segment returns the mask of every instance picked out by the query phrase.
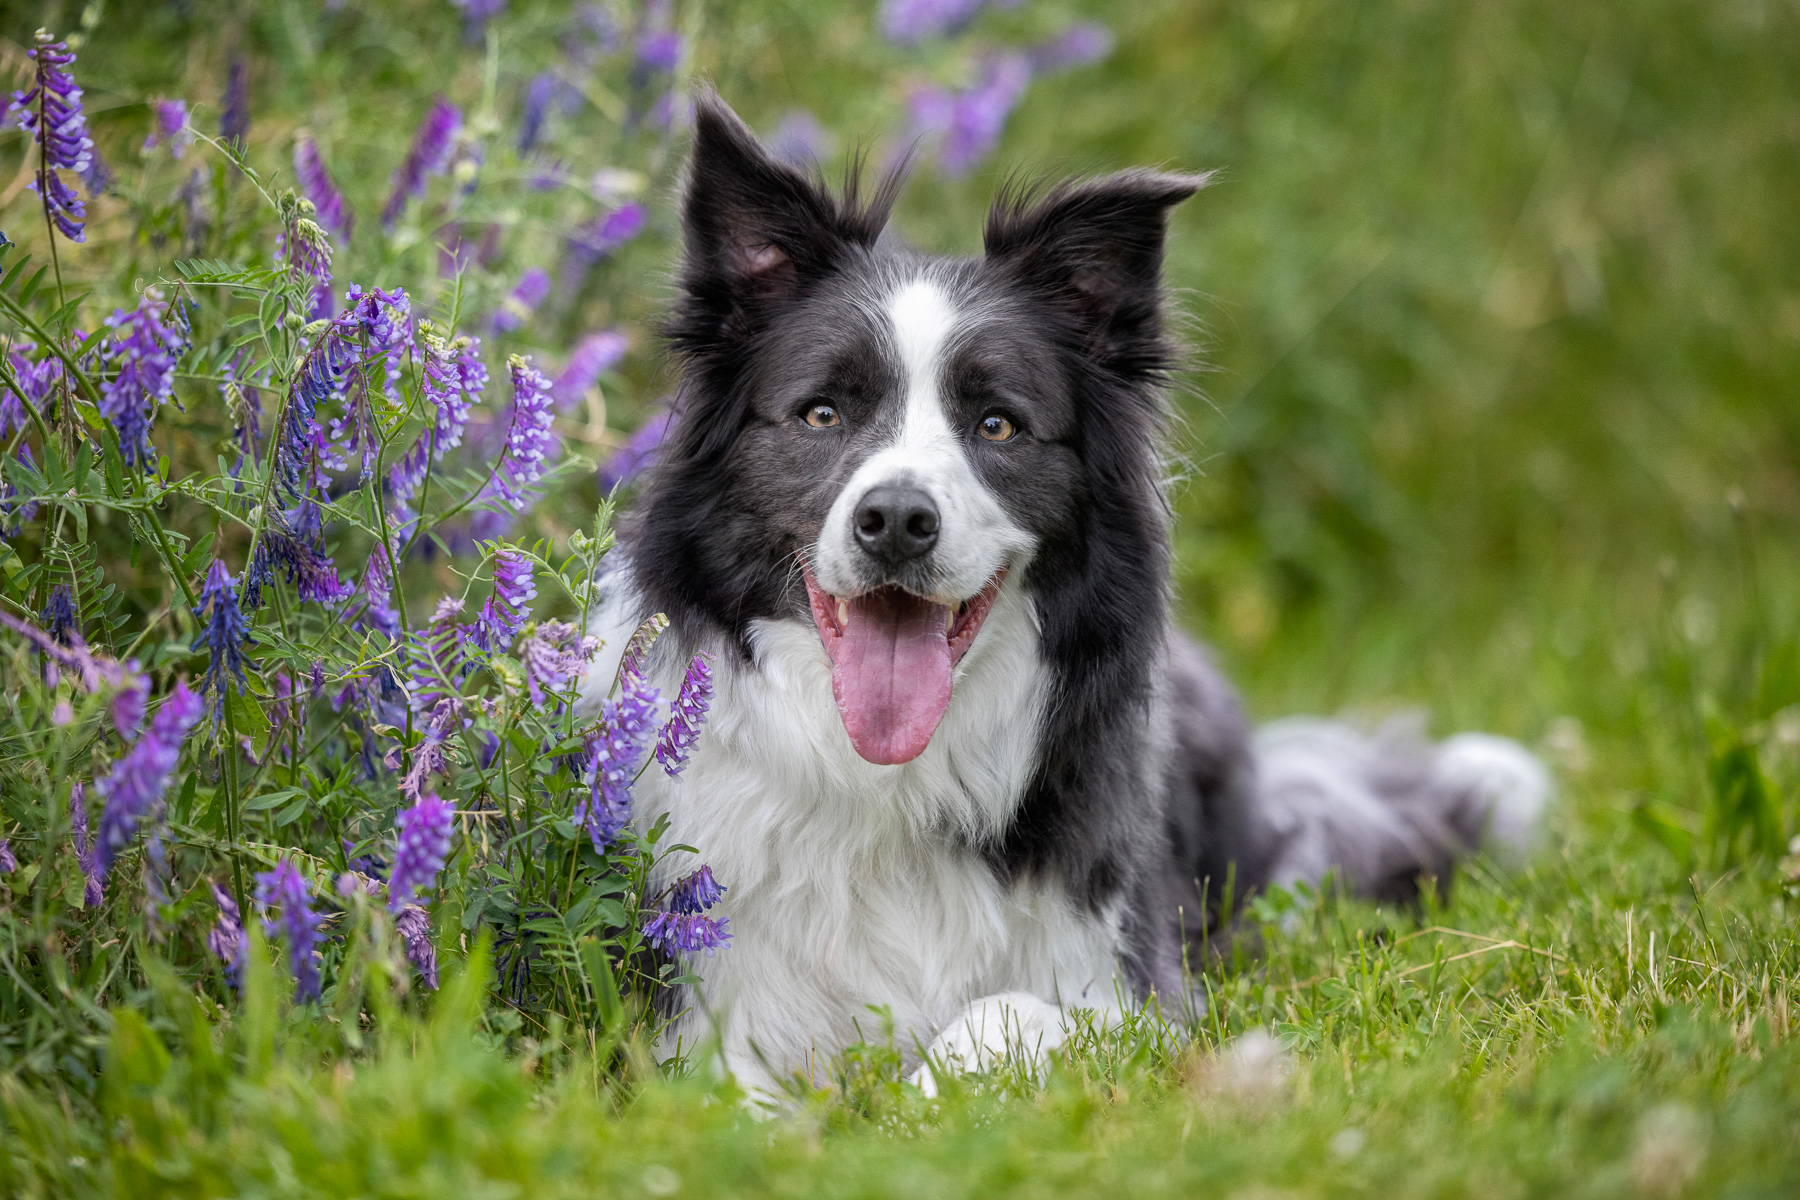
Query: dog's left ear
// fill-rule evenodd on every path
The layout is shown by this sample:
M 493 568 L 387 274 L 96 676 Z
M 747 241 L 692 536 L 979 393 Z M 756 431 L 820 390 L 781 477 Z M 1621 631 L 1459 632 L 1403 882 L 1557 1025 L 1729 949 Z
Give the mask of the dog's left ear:
M 997 198 L 988 218 L 984 240 L 988 260 L 1012 271 L 1027 284 L 1068 307 L 1083 326 L 1089 356 L 1102 365 L 1125 372 L 1161 367 L 1161 275 L 1168 211 L 1207 185 L 1211 175 L 1134 170 L 1085 181 L 1059 185 L 1038 199 L 1025 190 L 1010 190 Z

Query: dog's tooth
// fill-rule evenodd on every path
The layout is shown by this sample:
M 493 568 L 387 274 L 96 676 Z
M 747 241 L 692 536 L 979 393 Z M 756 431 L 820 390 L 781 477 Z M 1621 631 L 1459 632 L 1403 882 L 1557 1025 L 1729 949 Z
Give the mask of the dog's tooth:
M 948 608 L 946 611 L 946 634 L 954 627 L 957 613 L 955 608 Z
M 837 605 L 837 619 L 841 629 L 847 628 L 849 617 L 849 607 L 847 601 L 840 599 Z

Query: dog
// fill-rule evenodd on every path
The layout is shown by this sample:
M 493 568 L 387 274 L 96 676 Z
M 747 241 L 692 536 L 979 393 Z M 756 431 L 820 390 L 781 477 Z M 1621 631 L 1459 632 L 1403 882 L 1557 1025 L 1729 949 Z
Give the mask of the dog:
M 1524 851 L 1552 790 L 1543 766 L 1515 742 L 1471 733 L 1437 744 L 1320 721 L 1280 722 L 1256 733 L 1205 651 L 1171 625 L 1169 515 L 1162 458 L 1174 357 L 1161 272 L 1168 213 L 1206 184 L 1206 175 L 1137 170 L 1000 195 L 987 220 L 981 257 L 926 257 L 883 235 L 900 173 L 866 191 L 853 169 L 841 193 L 775 160 L 715 93 L 700 91 L 682 197 L 683 252 L 666 336 L 681 373 L 673 422 L 609 556 L 594 630 L 607 644 L 587 678 L 606 682 L 637 623 L 659 611 L 670 619 L 644 670 L 668 697 L 695 653 L 711 660 L 717 696 L 690 763 L 678 779 L 646 771 L 634 802 L 641 822 L 668 814 L 670 841 L 694 847 L 725 886 L 731 945 L 684 964 L 701 983 L 676 1003 L 669 1045 L 718 1036 L 725 1066 L 749 1092 L 771 1095 L 872 1030 L 871 1006 L 885 1006 L 909 1068 L 929 1092 L 943 1069 L 987 1067 L 1009 1052 L 1043 1056 L 1083 1008 L 1109 1020 L 1136 1004 L 1185 1004 L 1196 951 L 1246 893 L 1336 874 L 1360 895 L 1401 901 L 1481 845 Z M 700 861 L 677 853 L 659 865 L 659 886 Z

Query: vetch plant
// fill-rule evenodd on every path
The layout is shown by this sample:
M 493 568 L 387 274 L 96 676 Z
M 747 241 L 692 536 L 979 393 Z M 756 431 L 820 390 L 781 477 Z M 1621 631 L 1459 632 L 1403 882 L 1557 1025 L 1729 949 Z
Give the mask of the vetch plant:
M 320 119 L 251 128 L 251 83 L 264 68 L 234 57 L 205 93 L 224 96 L 215 140 L 201 108 L 161 93 L 141 97 L 112 154 L 139 155 L 141 180 L 106 183 L 67 45 L 44 33 L 32 51 L 33 78 L 7 111 L 27 134 L 44 229 L 33 246 L 0 242 L 0 688 L 12 709 L 0 748 L 0 947 L 22 985 L 46 996 L 82 979 L 82 1004 L 0 1009 L 0 1046 L 65 1046 L 93 1061 L 105 1008 L 134 1002 L 155 970 L 186 971 L 227 1010 L 256 968 L 255 915 L 281 951 L 297 1002 L 335 1013 L 344 1047 L 383 1012 L 377 979 L 436 987 L 443 953 L 459 959 L 481 938 L 494 946 L 489 990 L 522 1018 L 648 1038 L 658 1023 L 652 998 L 681 968 L 647 953 L 642 900 L 664 836 L 658 814 L 634 811 L 632 790 L 669 718 L 636 667 L 596 709 L 579 702 L 602 645 L 587 633 L 613 513 L 582 450 L 616 440 L 576 407 L 625 358 L 646 303 L 612 266 L 617 251 L 652 228 L 645 196 L 668 192 L 671 131 L 631 118 L 599 154 L 574 122 L 540 122 L 530 146 L 570 179 L 607 178 L 607 189 L 537 186 L 548 162 L 523 162 L 489 106 L 512 94 L 506 66 L 494 93 L 436 96 L 421 126 L 369 176 L 340 145 L 374 145 L 378 122 L 345 132 Z M 666 46 L 642 82 L 637 58 L 588 55 L 582 72 L 616 71 L 620 95 L 673 85 Z M 689 687 L 663 757 L 684 753 L 706 712 Z M 80 286 L 65 288 L 57 243 L 86 240 Z M 534 213 L 518 226 L 493 219 L 503 203 Z M 549 95 L 554 105 L 586 106 L 573 89 Z M 634 642 L 640 664 L 658 624 Z M 556 231 L 580 230 L 578 253 Z

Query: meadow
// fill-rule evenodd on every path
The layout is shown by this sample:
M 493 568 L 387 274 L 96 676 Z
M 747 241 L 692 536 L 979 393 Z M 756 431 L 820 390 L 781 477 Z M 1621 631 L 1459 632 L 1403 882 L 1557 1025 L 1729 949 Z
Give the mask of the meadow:
M 1 131 L 0 504 L 0 1188 L 12 1196 L 674 1195 L 1793 1196 L 1800 1183 L 1800 366 L 1800 11 L 1790 2 L 1223 3 L 634 3 L 100 1 L 0 9 L 0 73 L 26 93 L 61 41 L 91 147 Z M 931 1102 L 903 1082 L 882 1022 L 770 1122 L 746 1116 L 730 1083 L 654 1057 L 649 946 L 688 950 L 722 937 L 699 907 L 643 892 L 659 831 L 623 825 L 631 771 L 684 730 L 632 730 L 627 687 L 596 726 L 573 720 L 586 587 L 673 391 L 655 336 L 677 239 L 674 199 L 689 82 L 704 77 L 780 150 L 838 177 L 857 153 L 879 168 L 915 148 L 897 228 L 923 248 L 976 254 L 985 206 L 1007 178 L 1158 164 L 1220 172 L 1173 220 L 1168 270 L 1191 351 L 1172 448 L 1179 619 L 1214 644 L 1259 718 L 1314 711 L 1518 736 L 1553 764 L 1560 790 L 1540 852 L 1522 867 L 1477 859 L 1416 911 L 1360 905 L 1328 889 L 1251 898 L 1242 941 L 1199 965 L 1208 1011 L 1178 1032 L 1148 1021 L 1076 1038 L 1041 1085 L 1018 1071 L 962 1078 Z

